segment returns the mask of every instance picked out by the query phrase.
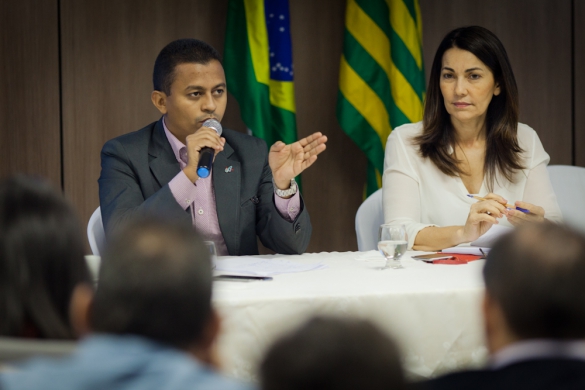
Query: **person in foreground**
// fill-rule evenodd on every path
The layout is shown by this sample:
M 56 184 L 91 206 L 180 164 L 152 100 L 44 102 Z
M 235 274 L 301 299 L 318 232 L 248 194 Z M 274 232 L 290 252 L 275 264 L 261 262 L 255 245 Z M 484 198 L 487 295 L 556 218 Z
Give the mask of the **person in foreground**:
M 546 223 L 523 225 L 498 241 L 488 255 L 483 273 L 486 289 L 483 306 L 484 322 L 487 344 L 491 357 L 490 366 L 486 369 L 451 374 L 427 382 L 429 389 L 585 389 L 585 283 L 585 237 L 574 231 L 562 226 Z
M 241 389 L 246 387 L 221 376 L 212 369 L 217 365 L 213 347 L 219 328 L 219 320 L 211 305 L 212 274 L 210 256 L 203 243 L 191 226 L 151 219 L 140 218 L 122 227 L 112 239 L 102 259 L 98 287 L 93 298 L 91 289 L 78 287 L 75 291 L 71 309 L 73 326 L 84 336 L 75 352 L 71 356 L 58 360 L 34 360 L 22 366 L 19 371 L 0 375 L 0 388 L 4 390 L 41 388 L 52 389 Z
M 304 252 L 308 245 L 312 230 L 308 213 L 293 179 L 316 161 L 318 154 L 325 150 L 327 138 L 318 132 L 288 146 L 279 140 L 268 151 L 264 140 L 226 129 L 220 134 L 202 124 L 209 119 L 222 120 L 227 104 L 226 80 L 219 54 L 209 45 L 196 39 L 183 39 L 172 42 L 162 49 L 156 60 L 153 75 L 154 90 L 150 98 L 162 115 L 161 119 L 138 131 L 121 136 L 107 142 L 101 151 L 102 169 L 99 181 L 100 206 L 107 235 L 123 220 L 132 215 L 153 212 L 170 216 L 178 220 L 189 220 L 206 239 L 215 242 L 219 255 L 250 255 L 258 253 L 257 235 L 265 246 L 279 253 L 295 254 Z M 200 151 L 207 146 L 216 152 L 211 175 L 201 179 L 197 173 Z
M 405 385 L 398 350 L 393 342 L 376 327 L 369 322 L 363 320 L 320 317 L 315 317 L 297 330 L 277 341 L 269 350 L 261 363 L 260 374 L 260 381 L 262 390 L 336 390 L 365 389 L 372 390 L 403 389 Z
M 81 285 L 91 289 L 92 284 L 84 257 L 84 245 L 83 228 L 73 209 L 64 197 L 43 180 L 19 176 L 0 180 L 0 336 L 8 337 L 38 339 L 75 339 L 77 336 L 69 321 L 69 304 L 75 288 Z
M 546 169 L 549 159 L 535 131 L 526 125 L 518 122 L 519 101 L 515 78 L 506 52 L 500 40 L 487 29 L 476 26 L 457 28 L 447 34 L 438 48 L 432 66 L 422 122 L 404 125 L 394 130 L 387 140 L 383 178 L 384 217 L 386 223 L 405 224 L 409 240 L 408 247 L 417 250 L 437 250 L 476 240 L 494 225 L 516 226 L 529 221 L 562 221 L 561 213 Z M 477 201 L 467 195 L 478 195 L 486 200 Z M 527 213 L 519 211 L 516 207 L 526 209 Z

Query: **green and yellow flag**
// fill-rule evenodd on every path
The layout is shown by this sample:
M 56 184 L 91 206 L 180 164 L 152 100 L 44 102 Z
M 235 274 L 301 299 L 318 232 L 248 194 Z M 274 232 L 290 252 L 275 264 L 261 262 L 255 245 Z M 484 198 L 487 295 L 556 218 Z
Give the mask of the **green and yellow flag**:
M 243 120 L 252 134 L 265 140 L 269 147 L 275 142 L 280 140 L 288 144 L 297 141 L 295 101 L 294 97 L 292 51 L 289 8 L 288 0 L 229 0 L 224 57 L 224 64 L 228 89 L 235 97 L 239 103 Z
M 340 69 L 340 83 L 337 108 L 337 116 L 342 128 L 367 156 L 368 164 L 366 192 L 368 196 L 380 188 L 386 141 L 392 129 L 403 124 L 422 120 L 425 80 L 422 50 L 422 25 L 418 0 L 347 0 L 344 46 Z

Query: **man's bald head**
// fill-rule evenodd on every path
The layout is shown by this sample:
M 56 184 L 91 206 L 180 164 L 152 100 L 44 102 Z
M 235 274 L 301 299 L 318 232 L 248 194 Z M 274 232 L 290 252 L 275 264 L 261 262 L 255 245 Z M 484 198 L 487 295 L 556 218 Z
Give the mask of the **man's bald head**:
M 490 252 L 484 270 L 484 278 L 488 296 L 499 304 L 510 330 L 520 339 L 546 338 L 551 339 L 576 339 L 585 337 L 585 237 L 569 228 L 549 223 L 521 226 L 497 242 Z

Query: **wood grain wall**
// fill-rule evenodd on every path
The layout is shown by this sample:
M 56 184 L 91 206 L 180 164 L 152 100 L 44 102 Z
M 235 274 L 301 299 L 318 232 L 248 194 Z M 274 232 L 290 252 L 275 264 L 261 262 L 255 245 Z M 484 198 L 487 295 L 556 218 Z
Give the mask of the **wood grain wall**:
M 61 188 L 60 106 L 59 77 L 58 0 L 50 0 L 39 2 L 32 0 L 0 1 L 0 177 L 16 173 L 34 174 L 48 178 L 56 186 Z
M 157 54 L 165 44 L 177 38 L 196 37 L 209 42 L 223 53 L 227 0 L 141 0 L 65 0 L 39 1 L 0 1 L 0 88 L 11 93 L 0 96 L 0 175 L 19 171 L 40 174 L 62 184 L 67 195 L 73 200 L 85 223 L 98 204 L 99 153 L 104 142 L 113 137 L 140 128 L 160 117 L 150 101 L 152 67 Z M 424 56 L 428 70 L 438 43 L 451 28 L 478 23 L 496 32 L 507 48 L 520 89 L 521 120 L 537 130 L 554 164 L 572 164 L 574 148 L 576 164 L 585 166 L 585 0 L 485 0 L 472 2 L 460 0 L 419 0 L 423 18 Z M 354 215 L 362 201 L 366 164 L 365 158 L 340 128 L 335 115 L 345 11 L 345 0 L 291 0 L 290 4 L 294 58 L 298 130 L 301 137 L 319 129 L 329 136 L 328 149 L 303 176 L 304 197 L 311 214 L 314 230 L 309 252 L 357 250 L 354 227 Z M 230 95 L 223 126 L 245 132 L 236 100 Z M 59 78 L 59 59 L 61 63 L 61 82 Z M 62 136 L 62 154 L 59 140 Z
M 573 51 L 574 57 L 574 81 L 573 85 L 575 98 L 573 106 L 574 112 L 575 143 L 574 147 L 575 153 L 575 165 L 581 166 L 585 166 L 585 0 L 574 0 L 574 12 L 573 16 L 574 30 L 574 47 Z

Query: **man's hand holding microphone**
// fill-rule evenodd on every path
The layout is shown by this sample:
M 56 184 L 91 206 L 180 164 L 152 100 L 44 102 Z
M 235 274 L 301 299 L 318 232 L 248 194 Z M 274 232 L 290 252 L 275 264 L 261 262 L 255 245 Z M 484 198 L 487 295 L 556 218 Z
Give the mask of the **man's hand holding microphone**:
M 188 161 L 187 165 L 183 170 L 187 177 L 194 183 L 200 178 L 204 178 L 208 177 L 211 171 L 213 161 L 215 154 L 221 152 L 224 148 L 225 138 L 221 137 L 222 129 L 221 125 L 216 119 L 206 119 L 201 128 L 194 133 L 186 136 L 186 144 L 188 156 Z

